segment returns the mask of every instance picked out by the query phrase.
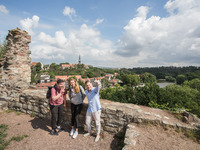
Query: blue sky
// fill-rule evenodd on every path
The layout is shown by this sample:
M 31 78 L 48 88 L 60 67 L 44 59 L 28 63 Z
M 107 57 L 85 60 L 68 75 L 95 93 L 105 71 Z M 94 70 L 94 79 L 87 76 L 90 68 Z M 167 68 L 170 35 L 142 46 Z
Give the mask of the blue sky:
M 191 65 L 200 66 L 200 19 L 198 19 L 200 15 L 200 0 L 164 0 L 160 1 L 156 0 L 120 0 L 116 1 L 112 0 L 57 0 L 37 0 L 33 1 L 21 0 L 0 0 L 0 37 L 2 41 L 8 33 L 8 30 L 18 27 L 29 32 L 32 38 L 30 45 L 31 55 L 32 62 L 41 62 L 45 64 L 50 64 L 54 62 L 59 63 L 64 62 L 77 63 L 79 55 L 81 55 L 82 63 L 95 66 L 114 67 L 120 68 L 125 67 L 129 68 L 136 67 L 171 66 L 187 66 Z

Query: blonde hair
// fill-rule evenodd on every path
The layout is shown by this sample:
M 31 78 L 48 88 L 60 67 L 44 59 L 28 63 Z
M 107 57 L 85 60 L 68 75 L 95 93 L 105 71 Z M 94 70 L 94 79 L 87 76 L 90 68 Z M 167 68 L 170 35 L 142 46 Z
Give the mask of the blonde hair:
M 79 93 L 80 91 L 79 85 L 77 81 L 73 78 L 71 78 L 70 81 L 70 83 L 73 79 L 75 83 L 75 85 L 74 90 L 75 88 L 75 93 Z

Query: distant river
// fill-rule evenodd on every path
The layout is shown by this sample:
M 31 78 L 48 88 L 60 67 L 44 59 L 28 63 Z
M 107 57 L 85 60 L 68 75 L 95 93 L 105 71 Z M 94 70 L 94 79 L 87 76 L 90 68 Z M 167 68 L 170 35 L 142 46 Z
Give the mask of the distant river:
M 156 84 L 161 88 L 167 87 L 165 86 L 172 84 L 176 84 L 173 82 L 161 82 Z

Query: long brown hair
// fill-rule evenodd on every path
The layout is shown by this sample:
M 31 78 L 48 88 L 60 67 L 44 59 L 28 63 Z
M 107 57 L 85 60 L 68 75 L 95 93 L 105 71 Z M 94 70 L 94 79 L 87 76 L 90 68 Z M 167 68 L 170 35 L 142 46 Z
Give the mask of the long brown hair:
M 75 85 L 74 90 L 75 88 L 75 93 L 79 93 L 80 91 L 79 85 L 77 81 L 73 78 L 71 78 L 70 81 L 70 83 L 73 79 L 75 83 Z

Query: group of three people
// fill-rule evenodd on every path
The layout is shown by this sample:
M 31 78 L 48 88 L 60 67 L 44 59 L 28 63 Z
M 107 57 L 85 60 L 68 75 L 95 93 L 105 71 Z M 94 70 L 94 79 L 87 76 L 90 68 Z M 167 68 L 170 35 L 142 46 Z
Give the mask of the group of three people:
M 79 116 L 80 112 L 81 114 L 83 99 L 84 101 L 85 96 L 87 96 L 88 102 L 88 107 L 86 115 L 86 125 L 89 133 L 85 133 L 84 136 L 92 135 L 91 134 L 91 124 L 92 118 L 94 118 L 96 125 L 97 135 L 95 139 L 95 143 L 99 140 L 100 136 L 101 125 L 100 120 L 101 112 L 102 108 L 99 99 L 100 82 L 96 80 L 95 79 L 96 87 L 93 87 L 92 83 L 88 80 L 85 83 L 86 89 L 86 93 L 82 86 L 78 84 L 76 80 L 72 77 L 69 82 L 70 86 L 68 95 L 71 102 L 71 124 L 72 128 L 69 135 L 75 138 L 78 136 Z M 66 97 L 67 91 L 64 84 L 65 84 L 63 80 L 62 79 L 58 79 L 56 85 L 51 90 L 51 96 L 49 100 L 51 113 L 51 123 L 52 129 L 50 133 L 50 134 L 54 135 L 58 135 L 58 134 L 57 130 L 61 131 L 64 130 L 61 126 L 61 122 L 63 118 L 63 111 L 65 107 L 66 109 Z

